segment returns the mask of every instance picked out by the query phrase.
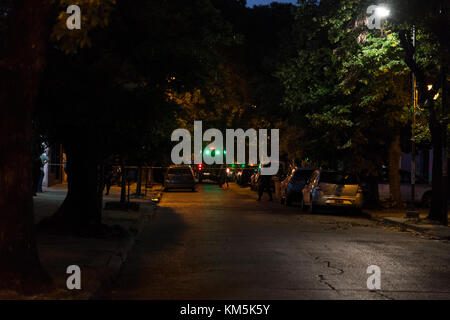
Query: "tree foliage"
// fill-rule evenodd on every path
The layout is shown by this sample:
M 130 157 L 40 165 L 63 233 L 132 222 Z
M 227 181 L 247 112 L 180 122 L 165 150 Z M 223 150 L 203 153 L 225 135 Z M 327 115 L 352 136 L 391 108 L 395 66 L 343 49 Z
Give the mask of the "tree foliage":
M 302 1 L 296 13 L 296 31 L 301 30 L 294 45 L 297 47 L 297 56 L 284 66 L 279 73 L 285 89 L 284 107 L 298 113 L 302 124 L 307 128 L 304 145 L 307 155 L 319 161 L 326 161 L 329 166 L 336 166 L 336 157 L 348 160 L 348 165 L 359 171 L 363 169 L 378 170 L 386 157 L 386 152 L 393 135 L 406 124 L 409 105 L 408 84 L 409 73 L 402 59 L 402 51 L 397 37 L 392 33 L 385 34 L 368 32 L 364 24 L 364 1 L 342 1 L 338 2 L 322 1 L 318 4 L 314 1 Z
M 74 229 L 100 222 L 101 208 L 95 199 L 101 197 L 100 186 L 101 165 L 113 156 L 120 156 L 123 160 L 143 163 L 162 162 L 170 155 L 170 134 L 178 126 L 176 115 L 177 105 L 170 99 L 169 92 L 190 92 L 193 88 L 202 87 L 218 74 L 218 52 L 232 41 L 229 35 L 229 27 L 221 18 L 220 14 L 208 0 L 184 1 L 173 0 L 164 2 L 153 0 L 140 0 L 131 2 L 117 1 L 114 10 L 108 6 L 106 11 L 98 12 L 95 1 L 80 4 L 82 11 L 88 12 L 87 19 L 93 14 L 98 22 L 90 21 L 85 32 L 69 36 L 70 30 L 60 30 L 59 21 L 52 34 L 58 34 L 56 45 L 51 47 L 49 64 L 40 96 L 36 119 L 42 132 L 53 142 L 62 143 L 68 154 L 70 167 L 69 180 L 77 179 L 70 171 L 85 174 L 86 187 L 82 182 L 69 184 L 69 191 L 66 202 L 55 216 L 58 224 L 72 224 Z M 76 207 L 84 197 L 93 200 L 85 203 L 85 211 L 92 213 L 78 219 Z M 81 48 L 81 44 L 91 42 L 91 47 Z M 85 167 L 84 172 L 79 166 Z

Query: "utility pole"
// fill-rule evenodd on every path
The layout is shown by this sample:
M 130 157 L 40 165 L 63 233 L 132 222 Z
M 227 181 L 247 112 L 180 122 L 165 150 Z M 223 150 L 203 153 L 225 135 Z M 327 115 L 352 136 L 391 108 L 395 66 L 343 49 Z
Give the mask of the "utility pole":
M 416 86 L 416 77 L 413 71 L 412 74 L 412 98 L 413 102 L 412 113 L 412 136 L 411 145 L 412 149 L 411 154 L 411 198 L 410 207 L 407 213 L 407 218 L 418 218 L 419 214 L 415 207 L 415 193 L 416 171 L 416 145 L 414 140 L 415 136 L 416 118 L 416 109 L 418 102 L 418 94 Z M 413 47 L 416 48 L 416 28 L 413 24 Z M 415 59 L 415 55 L 414 53 L 413 59 Z
M 442 161 L 442 189 L 443 195 L 442 213 L 441 215 L 442 219 L 441 223 L 448 226 L 448 160 L 447 139 L 448 121 L 447 98 L 447 94 L 446 81 L 447 83 L 446 74 L 446 69 L 442 62 L 441 67 L 441 77 L 442 99 Z
M 448 111 L 447 106 L 448 102 L 447 81 L 447 69 L 445 63 L 445 56 L 443 53 L 442 42 L 441 45 L 441 75 L 442 105 L 442 149 L 443 147 L 442 154 L 443 158 L 442 165 L 443 178 L 442 183 L 443 193 L 442 218 L 441 222 L 448 227 L 448 201 L 449 197 L 448 186 L 448 150 L 447 146 L 448 118 Z M 449 8 L 445 5 L 445 1 L 441 1 L 441 7 L 440 14 L 444 17 L 448 15 L 447 8 Z M 442 30 L 446 31 L 445 24 L 442 24 Z

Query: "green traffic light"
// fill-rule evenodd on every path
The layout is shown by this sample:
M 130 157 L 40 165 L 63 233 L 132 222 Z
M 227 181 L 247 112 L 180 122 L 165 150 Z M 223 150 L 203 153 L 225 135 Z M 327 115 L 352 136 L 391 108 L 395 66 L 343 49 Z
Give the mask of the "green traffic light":
M 210 155 L 214 157 L 217 155 L 222 155 L 222 151 L 219 149 L 211 149 L 205 148 L 204 152 L 201 152 L 208 156 L 210 156 Z M 224 150 L 223 153 L 223 155 L 226 155 L 226 150 Z

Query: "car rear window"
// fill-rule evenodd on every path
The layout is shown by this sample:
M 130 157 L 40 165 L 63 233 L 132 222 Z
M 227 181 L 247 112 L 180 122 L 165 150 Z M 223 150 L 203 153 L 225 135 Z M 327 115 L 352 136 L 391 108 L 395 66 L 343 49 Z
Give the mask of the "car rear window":
M 358 184 L 357 180 L 355 175 L 343 173 L 341 172 L 322 172 L 320 175 L 320 182 L 327 183 L 338 184 L 343 185 L 348 184 L 353 185 Z
M 185 168 L 172 168 L 174 169 L 169 169 L 168 174 L 177 175 L 191 175 L 191 171 L 189 169 Z

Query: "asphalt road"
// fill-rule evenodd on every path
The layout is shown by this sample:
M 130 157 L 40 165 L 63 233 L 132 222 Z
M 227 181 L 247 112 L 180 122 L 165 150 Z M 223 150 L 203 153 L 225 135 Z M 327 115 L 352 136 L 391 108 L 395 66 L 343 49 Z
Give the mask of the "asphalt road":
M 103 298 L 108 299 L 376 299 L 450 299 L 450 242 L 428 239 L 421 236 L 360 217 L 326 214 L 307 215 L 292 208 L 285 208 L 264 198 L 262 202 L 257 202 L 255 193 L 234 185 L 229 190 L 223 191 L 215 185 L 198 186 L 198 192 L 166 192 L 154 219 L 150 221 L 141 234 L 122 269 L 116 282 Z M 371 291 L 367 289 L 367 268 L 372 265 L 381 267 L 381 291 Z

